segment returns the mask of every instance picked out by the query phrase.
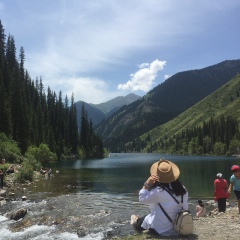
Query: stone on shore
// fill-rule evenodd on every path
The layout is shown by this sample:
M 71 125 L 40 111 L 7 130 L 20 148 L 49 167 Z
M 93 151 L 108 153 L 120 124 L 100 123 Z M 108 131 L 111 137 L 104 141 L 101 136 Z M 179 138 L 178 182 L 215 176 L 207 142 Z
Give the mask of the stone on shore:
M 0 196 L 4 195 L 5 193 L 6 195 L 6 190 L 4 189 L 0 189 Z
M 22 218 L 24 218 L 24 217 L 27 213 L 27 209 L 23 208 L 21 208 L 19 209 L 14 211 L 7 214 L 7 217 L 11 219 L 11 220 L 15 220 L 16 221 Z

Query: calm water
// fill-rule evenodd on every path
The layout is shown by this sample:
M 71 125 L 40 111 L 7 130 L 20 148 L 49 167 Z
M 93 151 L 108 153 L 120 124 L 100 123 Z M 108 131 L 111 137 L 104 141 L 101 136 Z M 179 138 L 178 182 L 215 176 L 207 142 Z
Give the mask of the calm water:
M 240 159 L 235 157 L 196 156 L 182 156 L 155 154 L 127 154 L 113 154 L 109 157 L 101 160 L 80 160 L 68 161 L 57 163 L 51 166 L 54 173 L 59 169 L 59 174 L 54 174 L 54 177 L 38 183 L 33 189 L 33 191 L 42 191 L 49 192 L 53 195 L 85 191 L 135 195 L 137 196 L 139 189 L 141 189 L 144 181 L 149 177 L 149 170 L 152 164 L 162 158 L 170 160 L 177 164 L 179 167 L 181 172 L 180 177 L 181 182 L 187 187 L 191 198 L 213 198 L 213 182 L 217 173 L 220 171 L 228 182 L 231 174 L 230 168 L 234 164 L 240 164 Z

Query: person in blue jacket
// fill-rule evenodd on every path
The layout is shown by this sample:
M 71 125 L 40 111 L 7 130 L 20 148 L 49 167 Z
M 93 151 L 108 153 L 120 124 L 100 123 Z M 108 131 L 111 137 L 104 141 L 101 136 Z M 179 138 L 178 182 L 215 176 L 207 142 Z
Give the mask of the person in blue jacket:
M 228 192 L 230 195 L 232 190 L 233 190 L 238 202 L 238 210 L 240 215 L 240 167 L 237 165 L 233 165 L 231 168 L 231 170 L 233 174 L 230 178 L 230 182 L 228 190 Z

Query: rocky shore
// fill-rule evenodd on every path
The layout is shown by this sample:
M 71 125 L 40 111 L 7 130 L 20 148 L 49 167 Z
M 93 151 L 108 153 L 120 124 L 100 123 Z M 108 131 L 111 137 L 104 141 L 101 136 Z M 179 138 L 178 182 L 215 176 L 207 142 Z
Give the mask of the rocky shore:
M 111 238 L 113 239 L 136 240 L 142 240 L 149 239 L 153 240 L 158 239 L 186 239 L 191 240 L 195 239 L 202 240 L 234 240 L 239 239 L 240 233 L 240 214 L 238 214 L 238 210 L 237 205 L 233 207 L 229 207 L 225 213 L 218 213 L 215 211 L 211 216 L 203 217 L 198 219 L 194 218 L 194 233 L 188 236 L 170 237 L 156 237 L 149 235 L 147 231 L 142 234 L 137 234 L 137 233 L 133 236 L 129 236 L 122 238 Z

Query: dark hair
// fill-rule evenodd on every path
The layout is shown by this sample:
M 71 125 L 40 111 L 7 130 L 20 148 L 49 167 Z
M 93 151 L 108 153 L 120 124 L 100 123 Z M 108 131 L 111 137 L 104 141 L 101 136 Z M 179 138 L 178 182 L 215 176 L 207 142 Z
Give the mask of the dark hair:
M 155 183 L 155 187 L 157 186 L 162 188 L 166 188 L 171 192 L 175 194 L 176 196 L 183 195 L 187 193 L 187 191 L 180 181 L 178 179 L 170 183 L 161 183 L 159 182 Z
M 201 207 L 204 207 L 204 205 L 202 201 L 202 199 L 201 201 L 199 198 L 198 203 Z

